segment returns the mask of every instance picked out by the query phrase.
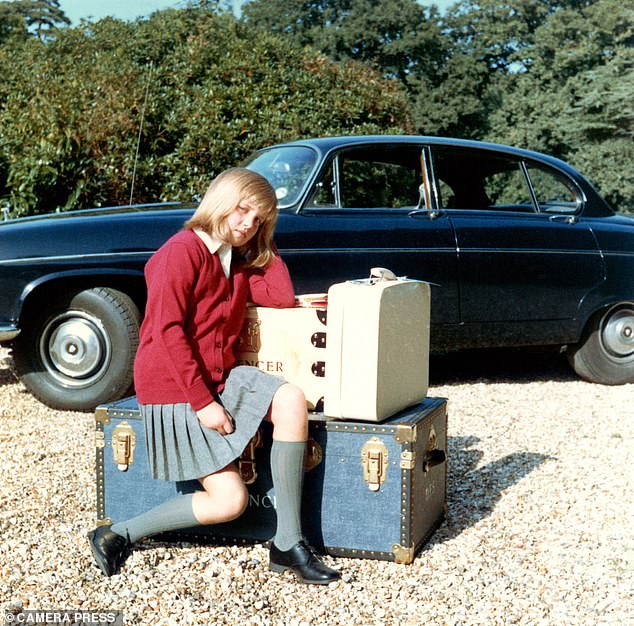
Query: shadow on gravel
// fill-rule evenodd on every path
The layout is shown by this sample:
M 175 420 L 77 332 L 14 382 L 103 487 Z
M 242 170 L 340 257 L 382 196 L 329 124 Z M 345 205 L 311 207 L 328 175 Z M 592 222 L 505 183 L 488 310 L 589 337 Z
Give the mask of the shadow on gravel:
M 9 356 L 3 357 L 5 358 L 0 357 L 0 388 L 6 385 L 17 383 L 18 379 L 14 369 L 12 360 Z
M 483 455 L 477 446 L 480 441 L 477 437 L 449 437 L 450 462 L 448 466 L 447 487 L 447 499 L 448 511 L 445 522 L 431 540 L 429 544 L 438 543 L 455 537 L 491 514 L 500 498 L 503 491 L 519 482 L 546 461 L 553 458 L 547 455 L 529 452 L 518 452 L 510 454 L 478 469 L 474 469 Z
M 566 357 L 555 350 L 534 349 L 505 349 L 471 350 L 441 355 L 431 355 L 430 360 L 430 384 L 436 386 L 479 382 L 510 383 L 529 383 L 537 380 L 568 381 L 579 380 L 568 363 Z

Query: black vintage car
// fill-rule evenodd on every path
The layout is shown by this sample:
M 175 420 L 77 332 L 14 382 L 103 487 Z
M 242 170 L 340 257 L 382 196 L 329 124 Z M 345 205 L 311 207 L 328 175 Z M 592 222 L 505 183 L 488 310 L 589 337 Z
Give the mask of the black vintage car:
M 432 282 L 432 351 L 451 351 L 476 347 L 552 345 L 566 350 L 573 368 L 585 380 L 608 384 L 634 383 L 634 218 L 615 214 L 581 174 L 556 158 L 507 146 L 431 137 L 367 136 L 313 139 L 273 146 L 254 153 L 244 164 L 266 176 L 276 189 L 280 210 L 275 240 L 289 267 L 298 293 L 326 292 L 330 284 L 368 275 L 371 267 L 383 266 L 398 275 Z M 0 225 L 0 341 L 12 343 L 15 363 L 26 386 L 45 403 L 59 408 L 86 409 L 126 394 L 132 382 L 132 366 L 145 299 L 143 268 L 148 258 L 191 215 L 194 205 L 159 204 L 83 211 L 7 221 Z

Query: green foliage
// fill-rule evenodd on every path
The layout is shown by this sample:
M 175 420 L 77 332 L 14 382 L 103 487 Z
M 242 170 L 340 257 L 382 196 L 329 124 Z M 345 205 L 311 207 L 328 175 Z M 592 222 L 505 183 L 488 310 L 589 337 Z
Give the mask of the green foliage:
M 309 45 L 319 50 L 334 60 L 355 59 L 379 68 L 384 75 L 399 79 L 409 92 L 414 89 L 421 76 L 432 77 L 445 58 L 447 40 L 441 31 L 439 16 L 435 7 L 427 9 L 415 0 L 325 0 L 308 2 L 300 0 L 252 0 L 243 6 L 243 15 L 247 23 L 257 26 L 266 31 L 285 35 L 303 46 Z
M 633 11 L 619 0 L 599 0 L 580 10 L 559 9 L 536 31 L 534 44 L 524 52 L 531 58 L 526 71 L 508 75 L 503 86 L 504 96 L 498 108 L 489 115 L 491 136 L 497 140 L 551 153 L 570 162 L 586 174 L 615 207 L 634 212 L 634 108 L 632 103 L 634 94 L 633 48 L 634 40 Z
M 311 44 L 334 59 L 356 58 L 375 65 L 387 76 L 398 77 L 409 95 L 416 132 L 497 141 L 544 151 L 569 161 L 589 176 L 612 205 L 634 212 L 632 113 L 634 94 L 632 59 L 634 11 L 629 3 L 618 0 L 466 0 L 455 3 L 442 19 L 434 10 L 427 13 L 413 0 L 252 0 L 245 7 L 245 20 L 269 31 L 282 33 L 304 45 Z
M 69 25 L 70 21 L 59 6 L 59 0 L 13 0 L 0 3 L 0 43 L 9 30 L 24 30 L 32 33 L 43 40 L 60 26 Z
M 72 29 L 63 29 L 47 44 L 32 38 L 15 45 L 0 47 L 0 68 L 8 80 L 0 88 L 0 198 L 9 203 L 14 216 L 91 206 L 128 203 L 137 141 L 141 132 L 133 202 L 189 198 L 204 191 L 210 179 L 226 167 L 234 165 L 254 149 L 277 141 L 323 134 L 411 132 L 406 96 L 395 82 L 383 79 L 377 72 L 356 62 L 334 63 L 322 55 L 239 23 L 228 14 L 193 7 L 181 10 L 166 10 L 131 25 L 111 18 Z
M 492 140 L 546 152 L 567 160 L 584 172 L 615 207 L 634 212 L 633 70 L 634 10 L 621 0 L 461 0 L 443 16 L 413 0 L 253 0 L 244 7 L 244 20 L 237 21 L 229 12 L 228 0 L 197 0 L 183 9 L 162 11 L 132 24 L 110 19 L 66 29 L 57 0 L 16 0 L 0 3 L 0 197 L 17 214 L 128 202 L 139 135 L 140 141 L 133 201 L 184 199 L 203 191 L 212 175 L 238 162 L 255 148 L 278 141 L 327 134 L 410 132 Z M 36 16 L 48 15 L 52 22 L 38 30 Z

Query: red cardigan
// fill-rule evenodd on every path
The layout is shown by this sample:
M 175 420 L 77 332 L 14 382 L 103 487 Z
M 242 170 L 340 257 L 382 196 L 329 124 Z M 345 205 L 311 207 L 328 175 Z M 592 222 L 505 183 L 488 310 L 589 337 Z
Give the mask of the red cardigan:
M 134 378 L 137 397 L 140 404 L 167 404 L 188 402 L 196 411 L 208 405 L 222 389 L 228 373 L 235 363 L 234 348 L 243 324 L 247 301 L 263 306 L 279 308 L 293 307 L 294 289 L 286 266 L 279 256 L 265 269 L 248 268 L 234 259 L 229 278 L 225 276 L 217 254 L 211 254 L 200 238 L 191 230 L 183 230 L 172 237 L 150 258 L 145 269 L 148 294 L 145 316 L 140 332 L 140 342 L 134 365 Z

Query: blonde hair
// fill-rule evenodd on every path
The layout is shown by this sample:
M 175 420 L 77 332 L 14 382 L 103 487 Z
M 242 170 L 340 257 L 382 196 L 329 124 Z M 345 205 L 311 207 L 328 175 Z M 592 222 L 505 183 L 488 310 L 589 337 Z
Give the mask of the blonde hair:
M 268 181 L 261 175 L 245 168 L 236 167 L 224 171 L 212 181 L 194 214 L 185 224 L 185 228 L 202 230 L 222 241 L 227 241 L 228 229 L 227 218 L 242 201 L 247 199 L 257 206 L 261 222 L 255 236 L 244 246 L 238 249 L 240 254 L 246 259 L 248 265 L 261 268 L 267 266 L 274 258 L 272 243 L 277 216 L 277 199 L 274 190 Z

